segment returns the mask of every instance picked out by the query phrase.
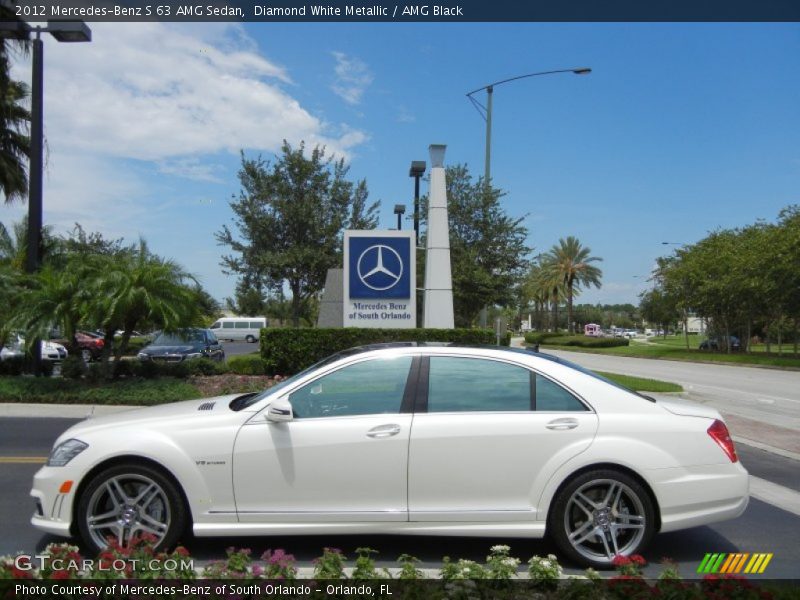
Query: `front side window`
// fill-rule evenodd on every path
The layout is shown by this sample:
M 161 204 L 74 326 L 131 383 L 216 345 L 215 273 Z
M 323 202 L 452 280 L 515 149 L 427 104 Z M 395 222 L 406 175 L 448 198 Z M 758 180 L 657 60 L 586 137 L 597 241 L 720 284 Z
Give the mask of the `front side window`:
M 368 360 L 345 367 L 314 380 L 291 394 L 289 400 L 293 409 L 294 417 L 300 419 L 311 418 L 352 416 L 374 414 L 396 414 L 400 412 L 406 384 L 412 360 L 410 356 Z
M 233 329 L 234 327 L 234 323 L 229 321 L 225 321 L 227 322 L 223 322 L 222 325 L 224 329 Z
M 483 359 L 447 357 L 431 357 L 429 375 L 428 412 L 519 411 L 531 411 L 531 382 L 532 372 L 527 369 L 506 363 Z

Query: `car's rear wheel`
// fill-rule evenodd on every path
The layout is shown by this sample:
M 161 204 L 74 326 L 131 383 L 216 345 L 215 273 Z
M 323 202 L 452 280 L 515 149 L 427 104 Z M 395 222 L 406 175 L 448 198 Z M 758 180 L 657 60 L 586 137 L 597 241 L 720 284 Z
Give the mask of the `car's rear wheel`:
M 254 343 L 256 340 L 254 336 L 252 335 L 247 335 L 245 339 L 246 342 L 249 343 Z
M 84 362 L 87 363 L 91 361 L 92 359 L 92 354 L 90 350 L 85 348 L 81 350 L 81 355 Z
M 129 546 L 132 539 L 151 535 L 154 539 L 154 546 L 158 548 L 171 548 L 184 531 L 187 523 L 187 511 L 180 493 L 175 484 L 158 470 L 149 466 L 132 464 L 122 464 L 106 469 L 94 477 L 83 491 L 78 503 L 77 515 L 79 532 L 85 543 L 94 551 L 99 551 L 108 546 L 109 538 L 124 546 Z
M 655 512 L 651 498 L 642 485 L 634 478 L 619 471 L 603 469 L 584 473 L 571 480 L 557 495 L 551 509 L 548 522 L 548 529 L 557 545 L 564 554 L 577 563 L 597 568 L 610 568 L 616 555 L 627 556 L 639 553 L 649 542 L 655 532 Z

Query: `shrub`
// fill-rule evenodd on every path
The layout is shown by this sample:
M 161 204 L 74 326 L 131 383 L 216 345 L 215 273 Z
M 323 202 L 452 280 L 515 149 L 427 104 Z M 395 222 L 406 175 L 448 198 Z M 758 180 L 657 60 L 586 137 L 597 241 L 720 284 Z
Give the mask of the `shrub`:
M 78 355 L 69 355 L 63 362 L 61 368 L 61 376 L 68 379 L 81 379 L 86 371 L 86 366 L 82 358 Z
M 608 348 L 613 347 L 628 346 L 631 341 L 627 338 L 607 338 L 589 337 L 581 335 L 570 336 L 568 335 L 559 335 L 557 336 L 549 335 L 542 342 L 537 342 L 546 345 L 551 345 L 581 347 L 590 348 Z M 527 334 L 525 337 L 527 343 L 538 343 L 528 340 Z
M 262 355 L 268 374 L 290 374 L 295 373 L 336 352 L 353 347 L 376 343 L 395 342 L 449 342 L 467 345 L 494 345 L 496 341 L 495 332 L 490 329 L 382 329 L 360 328 L 311 328 L 307 329 L 273 329 L 263 330 L 260 342 Z M 510 335 L 506 334 L 500 342 L 507 346 L 510 342 Z
M 0 361 L 0 375 L 9 375 L 16 376 L 21 375 L 24 371 L 25 361 L 23 357 L 12 357 L 5 360 Z
M 546 339 L 555 337 L 559 337 L 563 336 L 563 332 L 529 332 L 524 335 L 525 342 L 529 344 L 543 343 Z
M 260 355 L 241 355 L 229 358 L 227 362 L 227 367 L 230 372 L 242 375 L 263 375 L 267 374 L 267 365 Z

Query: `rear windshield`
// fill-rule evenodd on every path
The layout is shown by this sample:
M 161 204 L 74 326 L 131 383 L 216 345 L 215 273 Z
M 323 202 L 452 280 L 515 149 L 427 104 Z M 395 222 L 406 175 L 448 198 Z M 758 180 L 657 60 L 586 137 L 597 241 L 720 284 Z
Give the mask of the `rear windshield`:
M 536 356 L 562 365 L 573 369 L 620 389 L 638 396 L 650 402 L 656 403 L 655 398 L 640 393 L 630 389 L 618 383 L 600 375 L 595 372 L 566 359 L 543 353 L 535 353 Z

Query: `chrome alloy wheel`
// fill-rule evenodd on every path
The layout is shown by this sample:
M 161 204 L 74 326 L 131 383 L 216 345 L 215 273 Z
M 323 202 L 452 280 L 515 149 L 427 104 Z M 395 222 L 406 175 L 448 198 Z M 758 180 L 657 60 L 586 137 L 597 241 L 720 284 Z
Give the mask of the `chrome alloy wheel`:
M 113 476 L 104 481 L 94 492 L 89 500 L 86 515 L 86 525 L 93 542 L 100 548 L 107 546 L 109 537 L 114 538 L 121 546 L 126 546 L 135 535 L 150 534 L 156 538 L 155 546 L 159 545 L 169 530 L 171 516 L 170 511 L 170 504 L 163 488 L 152 479 L 144 475 L 131 473 Z
M 589 560 L 604 563 L 611 563 L 615 556 L 632 554 L 632 549 L 638 548 L 645 534 L 647 522 L 644 505 L 636 493 L 628 486 L 613 479 L 597 479 L 586 483 L 573 492 L 568 501 L 564 513 L 564 526 L 568 541 L 578 553 Z

